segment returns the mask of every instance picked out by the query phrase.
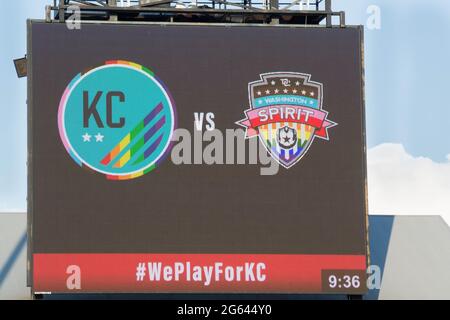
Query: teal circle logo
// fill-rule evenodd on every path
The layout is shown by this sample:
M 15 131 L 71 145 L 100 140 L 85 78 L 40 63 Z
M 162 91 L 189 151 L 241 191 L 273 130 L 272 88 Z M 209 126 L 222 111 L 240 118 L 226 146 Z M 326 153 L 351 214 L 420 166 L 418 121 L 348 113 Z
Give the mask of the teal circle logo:
M 104 175 L 109 179 L 116 180 L 126 180 L 139 177 L 155 169 L 164 158 L 170 149 L 171 139 L 175 126 L 175 107 L 169 91 L 151 70 L 135 63 L 120 60 L 118 61 L 108 61 L 103 65 L 79 74 L 72 80 L 65 90 L 59 104 L 58 119 L 58 126 L 61 139 L 68 153 L 78 165 L 84 166 Z

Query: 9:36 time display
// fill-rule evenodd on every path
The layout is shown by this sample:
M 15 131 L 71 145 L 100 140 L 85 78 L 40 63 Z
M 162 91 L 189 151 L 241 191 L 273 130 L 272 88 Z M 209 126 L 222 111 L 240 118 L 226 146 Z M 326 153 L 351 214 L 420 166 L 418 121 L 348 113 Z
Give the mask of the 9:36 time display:
M 322 291 L 325 293 L 338 293 L 357 294 L 361 294 L 367 292 L 366 279 L 367 276 L 365 270 L 322 270 Z

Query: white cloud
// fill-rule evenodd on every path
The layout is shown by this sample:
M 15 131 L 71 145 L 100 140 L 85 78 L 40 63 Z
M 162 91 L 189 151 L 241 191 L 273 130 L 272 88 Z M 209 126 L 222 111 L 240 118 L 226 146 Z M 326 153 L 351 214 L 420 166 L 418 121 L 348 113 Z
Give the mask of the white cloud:
M 428 158 L 420 157 L 414 157 L 407 153 L 401 144 L 382 144 L 368 150 L 368 173 L 369 195 L 369 213 L 374 214 L 419 215 L 441 215 L 450 226 L 450 153 L 447 157 L 447 161 L 443 163 L 437 163 Z

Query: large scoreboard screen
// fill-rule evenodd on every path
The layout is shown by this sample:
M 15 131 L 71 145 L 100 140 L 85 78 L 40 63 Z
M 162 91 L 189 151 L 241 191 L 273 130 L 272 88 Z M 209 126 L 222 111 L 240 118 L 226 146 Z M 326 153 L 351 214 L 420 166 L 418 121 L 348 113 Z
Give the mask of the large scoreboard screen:
M 103 23 L 82 23 L 80 29 L 70 30 L 65 24 L 30 21 L 28 26 L 29 194 L 29 279 L 34 293 L 122 292 L 169 293 L 209 292 L 216 293 L 365 293 L 368 256 L 362 27 L 338 28 L 275 26 Z

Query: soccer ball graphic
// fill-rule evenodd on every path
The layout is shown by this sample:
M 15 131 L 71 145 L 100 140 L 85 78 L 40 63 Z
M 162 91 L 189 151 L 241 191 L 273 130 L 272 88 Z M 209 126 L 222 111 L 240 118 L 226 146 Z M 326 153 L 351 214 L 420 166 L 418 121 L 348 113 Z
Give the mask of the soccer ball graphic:
M 288 127 L 290 126 L 286 126 L 277 130 L 277 139 L 279 146 L 283 148 L 284 149 L 289 149 L 295 146 L 297 142 L 297 133 L 295 129 Z

